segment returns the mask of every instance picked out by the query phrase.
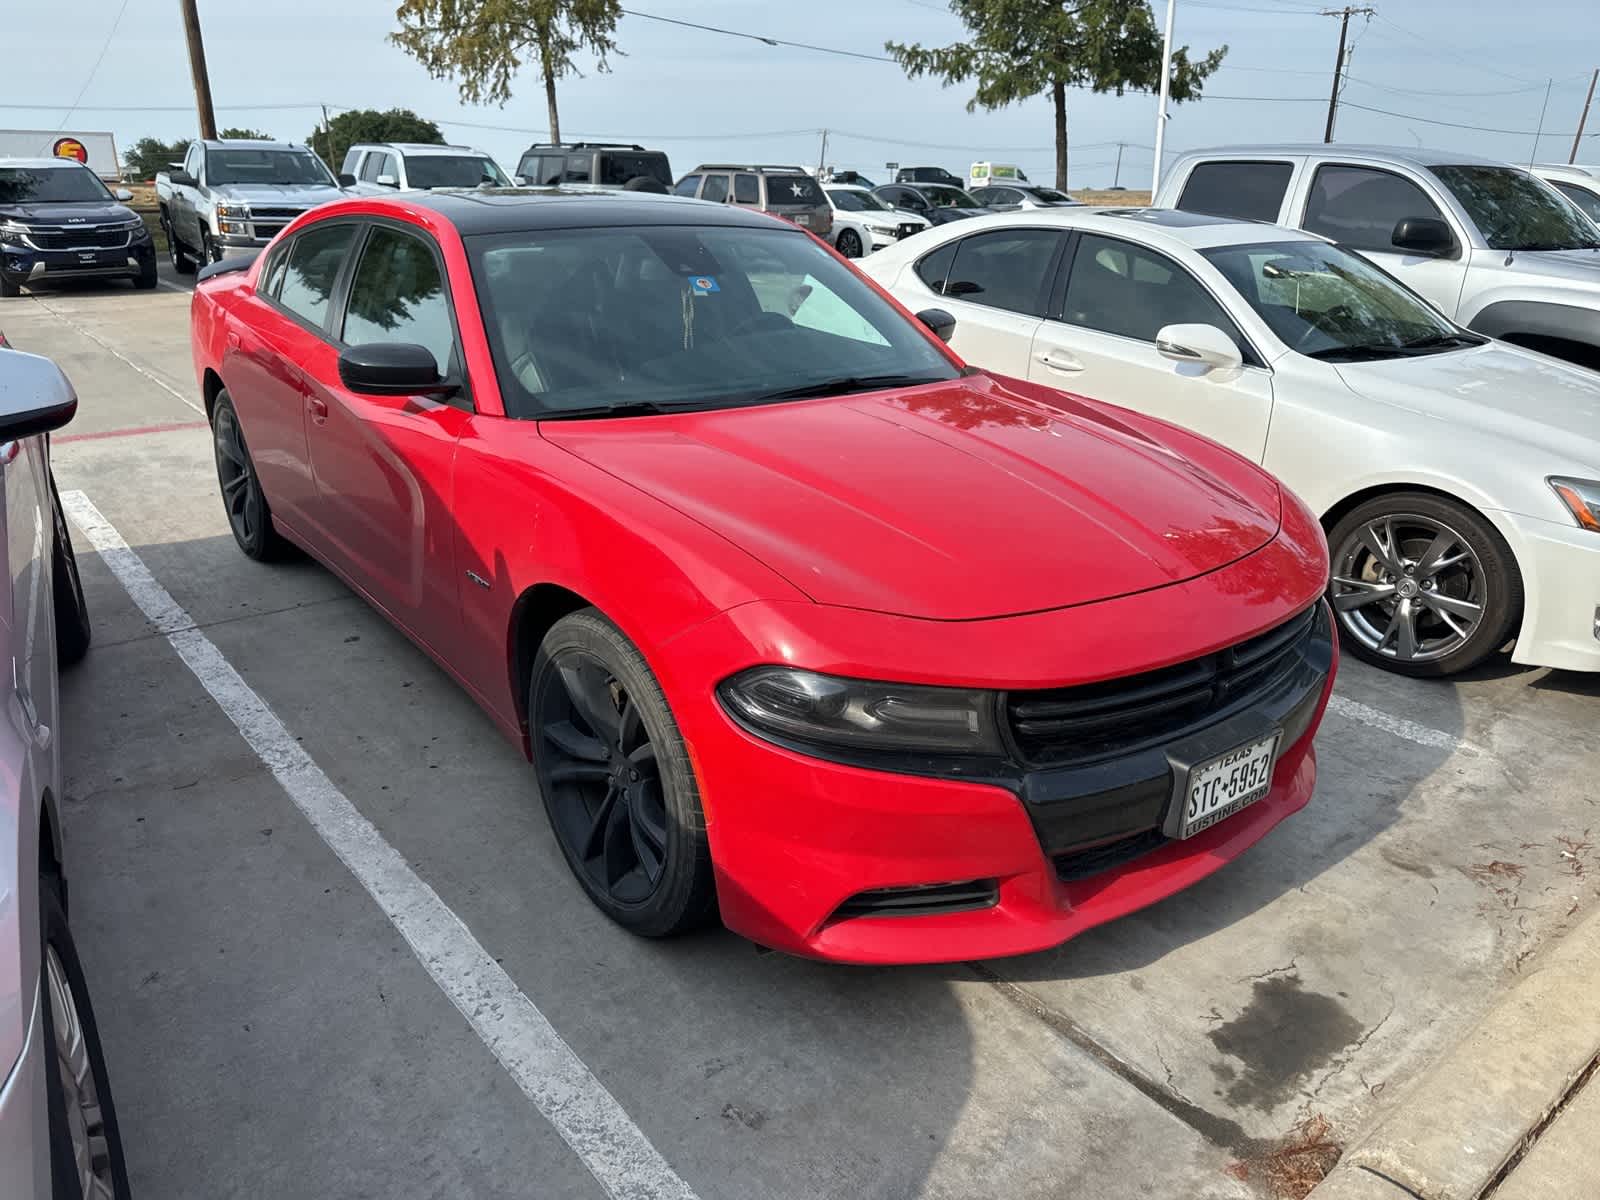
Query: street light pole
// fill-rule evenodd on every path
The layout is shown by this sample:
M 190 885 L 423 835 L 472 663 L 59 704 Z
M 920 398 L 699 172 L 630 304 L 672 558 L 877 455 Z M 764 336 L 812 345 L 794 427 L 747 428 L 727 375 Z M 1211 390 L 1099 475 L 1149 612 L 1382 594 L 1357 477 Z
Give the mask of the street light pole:
M 1155 135 L 1154 160 L 1152 175 L 1152 203 L 1159 188 L 1163 165 L 1164 133 L 1168 117 L 1167 110 L 1170 88 L 1172 44 L 1176 0 L 1168 0 L 1164 32 L 1158 110 Z

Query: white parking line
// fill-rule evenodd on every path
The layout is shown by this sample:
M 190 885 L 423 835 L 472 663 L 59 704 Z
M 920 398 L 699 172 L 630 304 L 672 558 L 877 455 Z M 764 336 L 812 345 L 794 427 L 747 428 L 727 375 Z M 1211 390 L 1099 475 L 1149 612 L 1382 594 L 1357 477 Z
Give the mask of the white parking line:
M 1329 699 L 1328 709 L 1340 716 L 1360 722 L 1421 745 L 1444 750 L 1465 750 L 1473 754 L 1487 755 L 1487 751 L 1456 736 L 1335 694 Z
M 320 769 L 267 705 L 246 683 L 82 491 L 62 492 L 62 504 L 138 607 L 162 634 L 271 772 L 316 831 L 364 887 L 414 951 L 418 960 L 517 1084 L 574 1151 L 608 1195 L 619 1200 L 696 1200 L 694 1191 L 675 1172 L 599 1080 L 590 1071 L 457 916 Z
M 113 356 L 193 410 L 204 416 L 204 408 L 183 394 L 166 382 L 118 350 L 103 339 L 36 296 L 31 296 L 35 303 L 82 336 L 94 342 Z
M 157 284 L 158 288 L 168 291 L 183 294 L 191 294 L 193 289 L 184 287 L 163 279 L 158 279 Z

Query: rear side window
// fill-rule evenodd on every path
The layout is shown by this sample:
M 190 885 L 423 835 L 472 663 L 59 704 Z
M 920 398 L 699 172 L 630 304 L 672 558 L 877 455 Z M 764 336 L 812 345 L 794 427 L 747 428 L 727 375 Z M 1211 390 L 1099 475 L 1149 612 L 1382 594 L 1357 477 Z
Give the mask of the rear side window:
M 675 194 L 682 196 L 695 197 L 699 187 L 701 176 L 696 174 L 692 174 L 679 181 L 674 190 Z
M 283 245 L 274 248 L 259 276 L 260 282 L 257 288 L 257 295 L 275 299 L 282 282 L 289 246 Z
M 952 298 L 1025 315 L 1040 316 L 1044 315 L 1046 283 L 1062 235 L 1052 230 L 1033 229 L 1025 230 L 1001 230 L 969 237 L 961 240 L 941 294 Z
M 701 199 L 720 202 L 725 200 L 729 193 L 729 177 L 725 175 L 706 175 Z
M 1291 164 L 1282 162 L 1240 162 L 1202 162 L 1194 168 L 1185 184 L 1177 205 L 1179 209 L 1206 214 L 1272 222 L 1278 218 L 1293 169 Z
M 759 180 L 754 174 L 740 174 L 735 177 L 735 201 L 740 204 L 759 204 L 760 200 Z
M 277 299 L 280 305 L 309 324 L 319 328 L 324 326 L 332 293 L 355 232 L 353 224 L 329 224 L 314 226 L 299 234 L 287 251 L 287 264 Z
M 820 187 L 812 177 L 800 174 L 767 174 L 766 179 L 768 206 L 820 206 L 826 203 Z
M 343 340 L 350 345 L 393 343 L 420 343 L 432 352 L 441 375 L 447 374 L 451 365 L 454 336 L 448 300 L 435 256 L 428 245 L 419 237 L 384 226 L 377 226 L 368 239 L 352 279 L 343 329 Z
M 397 178 L 396 170 L 393 157 L 387 153 L 370 152 L 363 165 L 359 177 L 363 182 L 376 182 L 380 176 L 387 176 L 393 179 Z
M 635 177 L 653 178 L 668 187 L 672 183 L 669 164 L 664 154 L 647 152 L 621 152 L 607 151 L 599 155 L 600 184 L 622 187 Z
M 562 182 L 575 183 L 591 183 L 591 171 L 592 167 L 591 156 L 588 152 L 581 154 L 572 154 L 567 156 L 562 177 Z
M 565 157 L 561 155 L 550 155 L 526 154 L 519 165 L 518 172 L 529 185 L 545 187 L 554 186 L 560 183 L 565 167 Z
M 1407 218 L 1428 218 L 1443 220 L 1442 212 L 1416 183 L 1390 172 L 1364 167 L 1328 165 L 1318 167 L 1307 203 L 1303 227 L 1351 248 L 1393 252 L 1393 231 L 1398 222 Z
M 942 295 L 955 258 L 958 242 L 951 242 L 930 253 L 918 262 L 915 269 L 918 276 L 933 291 Z

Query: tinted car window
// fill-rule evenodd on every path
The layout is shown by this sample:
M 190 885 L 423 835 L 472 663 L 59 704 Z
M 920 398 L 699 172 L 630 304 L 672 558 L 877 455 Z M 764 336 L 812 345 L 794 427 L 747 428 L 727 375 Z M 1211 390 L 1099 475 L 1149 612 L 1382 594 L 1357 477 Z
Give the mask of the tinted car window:
M 1062 318 L 1066 323 L 1153 343 L 1159 330 L 1165 325 L 1193 323 L 1214 325 L 1230 335 L 1243 351 L 1244 343 L 1231 319 L 1191 274 L 1169 258 L 1130 243 L 1084 233 L 1077 246 L 1063 302 Z
M 287 257 L 288 245 L 280 245 L 273 250 L 260 275 L 260 283 L 257 289 L 258 295 L 276 299 L 282 282 Z
M 801 174 L 770 174 L 766 175 L 767 200 L 768 206 L 819 206 L 827 203 L 820 187 L 812 177 Z
M 1277 220 L 1293 169 L 1288 162 L 1209 162 L 1196 165 L 1185 184 L 1177 205 L 1181 209 L 1199 213 L 1273 222 Z
M 324 325 L 331 295 L 354 235 L 355 226 L 347 224 L 326 224 L 313 227 L 297 235 L 288 251 L 286 270 L 277 299 L 282 306 L 316 327 Z
M 458 187 L 469 188 L 487 184 L 493 186 L 509 186 L 509 181 L 497 165 L 487 157 L 472 155 L 418 155 L 408 158 L 408 182 L 411 187 L 425 189 Z
M 1316 170 L 1303 223 L 1305 229 L 1356 249 L 1393 251 L 1393 233 L 1396 223 L 1407 218 L 1444 219 L 1439 209 L 1418 185 L 1396 174 L 1363 167 L 1325 165 Z
M 375 182 L 379 174 L 383 173 L 387 170 L 385 166 L 388 156 L 377 152 L 369 152 L 360 170 L 359 177 L 363 182 Z
M 675 194 L 682 196 L 695 197 L 699 187 L 701 176 L 693 173 L 680 180 L 674 189 Z
M 760 200 L 760 191 L 758 177 L 752 174 L 740 174 L 735 177 L 735 201 L 740 204 L 758 204 Z
M 591 155 L 586 152 L 579 154 L 571 154 L 567 156 L 561 178 L 563 182 L 582 183 L 587 183 L 591 181 Z
M 1019 193 L 1011 189 L 996 187 L 986 187 L 973 192 L 974 198 L 987 207 L 992 207 L 1019 203 L 1021 197 Z
M 672 183 L 668 161 L 665 155 L 658 152 L 623 152 L 607 151 L 600 154 L 600 183 L 613 186 L 623 186 L 634 178 L 642 176 L 654 179 L 669 187 Z
M 429 348 L 443 376 L 450 368 L 454 338 L 448 302 L 437 262 L 429 246 L 421 238 L 382 225 L 374 229 L 362 252 L 351 283 L 342 336 L 346 344 L 415 343 Z
M 1061 235 L 1053 230 L 1001 230 L 972 236 L 961 240 L 941 294 L 952 298 L 1027 315 L 1043 316 L 1045 284 Z
M 1600 224 L 1600 196 L 1573 184 L 1552 180 L 1552 185 L 1572 202 L 1592 220 Z
M 230 148 L 208 150 L 206 168 L 208 185 L 252 183 L 273 184 L 334 184 L 322 161 L 308 151 L 291 150 Z
M 701 198 L 707 200 L 720 202 L 727 198 L 729 191 L 729 177 L 725 175 L 706 175 Z
M 955 258 L 958 243 L 951 242 L 930 253 L 918 262 L 915 269 L 918 275 L 929 288 L 939 294 L 943 294 L 945 285 Z
M 543 155 L 527 154 L 519 165 L 518 172 L 532 186 L 554 186 L 560 183 L 565 166 L 565 157 L 561 155 Z

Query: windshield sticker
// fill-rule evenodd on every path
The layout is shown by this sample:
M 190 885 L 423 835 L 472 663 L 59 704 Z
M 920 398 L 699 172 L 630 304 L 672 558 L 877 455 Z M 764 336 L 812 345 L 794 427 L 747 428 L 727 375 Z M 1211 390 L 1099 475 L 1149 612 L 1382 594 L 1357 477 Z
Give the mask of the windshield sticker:
M 721 292 L 716 277 L 702 275 L 688 277 L 689 284 L 695 296 L 703 296 Z

